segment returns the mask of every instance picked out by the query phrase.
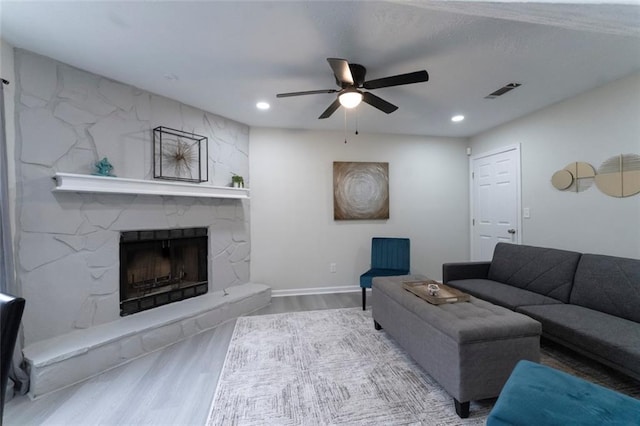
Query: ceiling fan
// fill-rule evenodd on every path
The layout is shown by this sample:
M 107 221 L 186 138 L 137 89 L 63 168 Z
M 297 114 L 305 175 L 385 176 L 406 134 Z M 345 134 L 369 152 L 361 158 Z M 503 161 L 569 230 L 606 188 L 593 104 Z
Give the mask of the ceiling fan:
M 347 108 L 352 108 L 364 102 L 388 114 L 394 112 L 398 107 L 371 93 L 359 89 L 366 89 L 371 90 L 380 88 L 424 82 L 428 81 L 428 72 L 424 70 L 367 81 L 365 82 L 366 68 L 359 64 L 350 64 L 347 60 L 335 58 L 326 58 L 333 71 L 336 83 L 342 89 L 332 89 L 282 93 L 275 95 L 279 98 L 314 94 L 339 93 L 336 99 L 318 118 L 323 119 L 330 117 L 341 105 Z

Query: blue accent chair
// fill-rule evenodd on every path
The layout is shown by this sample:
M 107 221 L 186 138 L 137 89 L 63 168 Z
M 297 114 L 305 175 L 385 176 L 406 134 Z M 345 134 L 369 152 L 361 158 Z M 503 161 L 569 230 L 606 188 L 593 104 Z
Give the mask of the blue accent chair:
M 574 425 L 578 426 L 631 425 L 640 425 L 640 400 L 631 397 L 552 368 L 523 360 L 517 364 L 503 388 L 486 422 L 486 426 L 510 426 L 514 425 L 527 426 L 561 426 Z
M 406 275 L 410 273 L 410 240 L 407 238 L 390 238 L 372 237 L 371 254 L 371 262 L 370 269 L 360 276 L 360 285 L 362 289 L 362 304 L 363 310 L 366 310 L 366 289 L 372 287 L 372 278 L 380 276 L 389 276 Z

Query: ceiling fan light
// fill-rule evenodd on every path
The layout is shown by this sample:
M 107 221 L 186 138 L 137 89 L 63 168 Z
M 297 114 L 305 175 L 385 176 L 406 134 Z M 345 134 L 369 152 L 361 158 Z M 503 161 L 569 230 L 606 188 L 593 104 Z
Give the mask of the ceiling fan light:
M 351 91 L 346 91 L 339 95 L 339 100 L 340 104 L 346 108 L 353 108 L 357 106 L 361 103 L 363 96 L 362 92 L 356 90 Z

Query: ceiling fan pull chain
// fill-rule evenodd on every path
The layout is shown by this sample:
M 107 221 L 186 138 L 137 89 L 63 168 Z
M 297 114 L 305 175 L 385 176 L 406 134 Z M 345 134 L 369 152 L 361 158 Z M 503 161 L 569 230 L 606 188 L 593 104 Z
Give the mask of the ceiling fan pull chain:
M 358 129 L 358 120 L 359 114 L 358 116 L 358 111 L 359 110 L 355 109 L 355 135 L 357 135 L 359 134 Z
M 344 142 L 346 145 L 347 141 L 347 112 L 346 108 L 343 108 L 344 112 L 344 132 L 345 140 Z

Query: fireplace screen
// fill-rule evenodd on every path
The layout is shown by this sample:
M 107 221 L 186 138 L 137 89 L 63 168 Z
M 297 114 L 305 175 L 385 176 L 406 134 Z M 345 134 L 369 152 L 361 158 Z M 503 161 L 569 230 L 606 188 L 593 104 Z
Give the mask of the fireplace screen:
M 120 315 L 124 316 L 173 302 L 204 294 L 208 292 L 207 271 L 207 251 L 208 245 L 207 228 L 187 228 L 183 229 L 132 231 L 122 232 L 120 240 Z

